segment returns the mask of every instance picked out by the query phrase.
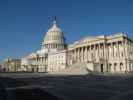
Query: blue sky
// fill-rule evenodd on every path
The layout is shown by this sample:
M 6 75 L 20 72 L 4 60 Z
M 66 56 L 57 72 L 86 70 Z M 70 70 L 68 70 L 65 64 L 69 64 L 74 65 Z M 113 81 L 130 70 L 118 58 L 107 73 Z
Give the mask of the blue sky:
M 65 34 L 68 43 L 70 43 L 83 37 L 91 35 L 109 34 L 117 32 L 128 32 L 130 36 L 133 36 L 133 0 L 0 0 L 0 63 L 2 63 L 3 59 L 7 58 L 8 57 L 22 57 L 30 53 L 35 51 L 40 48 L 40 44 L 42 41 L 44 36 L 51 24 L 52 20 L 52 16 L 57 16 L 60 26 Z

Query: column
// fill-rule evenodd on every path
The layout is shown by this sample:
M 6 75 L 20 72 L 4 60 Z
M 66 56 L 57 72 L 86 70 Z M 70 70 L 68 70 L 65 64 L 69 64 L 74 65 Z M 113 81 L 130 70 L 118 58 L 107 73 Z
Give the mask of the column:
M 102 48 L 101 43 L 99 44 L 100 48 L 99 55 L 100 53 L 100 58 L 102 58 Z
M 93 49 L 94 61 L 96 58 L 96 45 L 94 43 L 94 49 L 93 47 L 94 51 Z
M 106 44 L 107 56 L 107 61 L 109 58 L 109 44 Z
M 119 40 L 117 43 L 117 51 L 118 59 L 120 59 L 120 51 L 119 44 Z
M 88 60 L 91 61 L 91 46 L 89 46 L 88 51 Z
M 90 60 L 90 47 L 88 45 L 87 50 L 87 58 L 89 62 Z
M 104 62 L 105 60 L 104 64 L 105 62 L 104 67 L 104 71 L 108 71 L 108 70 L 107 57 L 107 52 L 106 48 L 107 50 L 106 42 L 105 40 L 103 44 L 104 54 Z
M 76 61 L 76 48 L 74 51 L 74 64 Z
M 81 62 L 83 62 L 83 47 L 81 47 Z
M 76 63 L 78 60 L 78 48 L 76 48 Z
M 84 55 L 85 51 L 85 47 L 83 47 L 83 63 L 85 58 L 84 57 L 85 53 Z
M 123 53 L 123 57 L 125 60 L 126 56 L 125 45 L 124 41 L 122 41 L 122 45 Z
M 98 45 L 96 43 L 95 48 L 95 58 L 97 62 L 98 56 Z
M 77 53 L 78 51 L 78 63 L 80 60 L 80 49 L 79 47 Z
M 51 44 L 49 44 L 49 48 L 51 48 Z
M 84 61 L 87 62 L 87 45 L 85 48 L 84 57 Z
M 98 44 L 98 58 L 100 61 L 100 44 Z
M 112 41 L 111 45 L 112 51 L 112 60 L 114 57 L 114 46 Z
M 93 49 L 91 44 L 90 49 L 90 61 L 94 60 L 93 59 L 93 51 L 92 53 Z
M 127 59 L 128 61 L 128 50 L 127 43 L 127 39 L 125 39 L 124 44 L 125 56 L 125 60 L 126 68 L 125 68 L 127 73 L 128 70 L 128 66 L 129 67 L 128 63 Z

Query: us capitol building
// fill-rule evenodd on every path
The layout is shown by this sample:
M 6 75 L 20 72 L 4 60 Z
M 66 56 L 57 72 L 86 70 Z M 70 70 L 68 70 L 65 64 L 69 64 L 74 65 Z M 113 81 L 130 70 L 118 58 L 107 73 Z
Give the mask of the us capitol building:
M 64 35 L 56 21 L 55 19 L 52 26 L 47 32 L 42 43 L 41 49 L 37 51 L 32 53 L 25 57 L 21 59 L 21 67 L 19 70 L 25 71 L 40 72 L 68 72 L 72 72 L 80 70 L 84 71 L 83 70 L 83 69 L 89 71 L 95 72 L 122 73 L 128 73 L 133 71 L 133 40 L 129 38 L 127 34 L 123 32 L 114 34 L 108 36 L 104 35 L 93 37 L 86 37 L 80 40 L 68 45 L 66 43 Z

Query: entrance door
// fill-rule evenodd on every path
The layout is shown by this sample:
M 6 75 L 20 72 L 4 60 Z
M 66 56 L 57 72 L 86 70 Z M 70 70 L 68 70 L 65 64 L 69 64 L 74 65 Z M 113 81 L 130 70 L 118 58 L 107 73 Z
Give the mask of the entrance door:
M 103 64 L 101 64 L 101 71 L 103 74 Z

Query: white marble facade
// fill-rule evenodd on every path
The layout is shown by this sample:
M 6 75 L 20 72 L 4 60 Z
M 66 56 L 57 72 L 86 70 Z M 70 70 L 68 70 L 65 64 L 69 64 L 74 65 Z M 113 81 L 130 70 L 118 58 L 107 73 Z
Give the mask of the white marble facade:
M 21 66 L 22 70 L 26 71 L 41 72 L 56 72 L 64 70 L 68 67 L 72 66 L 77 63 L 85 63 L 87 68 L 92 71 L 97 72 L 119 73 L 125 73 L 132 72 L 133 70 L 133 40 L 129 38 L 127 34 L 123 32 L 108 36 L 104 35 L 93 37 L 87 37 L 73 43 L 74 44 L 66 45 L 65 40 L 64 34 L 63 33 L 57 24 L 55 20 L 52 26 L 48 31 L 45 36 L 42 44 L 42 48 L 36 52 L 31 54 L 26 57 L 23 58 Z
M 126 33 L 119 33 L 112 35 L 108 36 L 102 35 L 104 36 L 99 36 L 92 38 L 86 37 L 88 38 L 83 39 L 80 41 L 75 42 L 74 44 L 70 46 L 69 51 L 72 54 L 70 58 L 72 59 L 70 60 L 74 62 L 70 64 L 79 62 L 83 62 L 88 64 L 88 66 L 87 67 L 92 70 L 92 65 L 93 67 L 93 71 L 100 72 L 122 73 L 131 72 L 133 71 L 133 42 L 128 36 Z
M 48 54 L 48 72 L 53 71 L 51 72 L 58 71 L 56 72 L 64 70 L 66 68 L 67 64 L 67 54 L 66 50 L 61 50 L 63 51 L 56 52 L 52 52 Z

